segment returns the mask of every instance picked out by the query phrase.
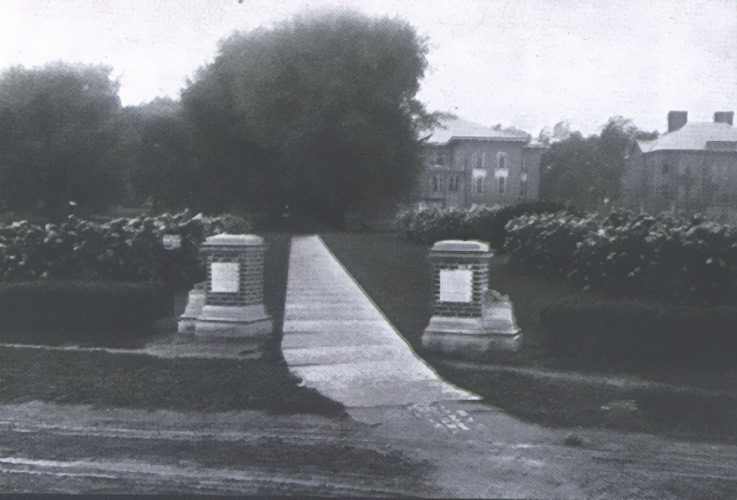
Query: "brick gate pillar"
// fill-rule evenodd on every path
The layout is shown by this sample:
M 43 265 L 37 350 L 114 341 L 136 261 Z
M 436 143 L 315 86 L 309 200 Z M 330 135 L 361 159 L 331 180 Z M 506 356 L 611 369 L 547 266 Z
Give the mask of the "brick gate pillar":
M 272 321 L 264 306 L 264 262 L 265 246 L 262 238 L 254 235 L 238 235 L 220 234 L 206 239 L 200 250 L 207 258 L 207 277 L 205 288 L 204 305 L 195 322 L 195 334 L 201 335 L 224 336 L 269 337 L 273 330 Z
M 511 301 L 489 288 L 489 265 L 492 254 L 487 243 L 475 241 L 446 240 L 435 243 L 430 251 L 429 258 L 433 269 L 434 283 L 434 294 L 433 315 L 422 337 L 422 346 L 428 349 L 472 358 L 488 352 L 502 350 L 517 350 L 522 335 L 514 322 Z

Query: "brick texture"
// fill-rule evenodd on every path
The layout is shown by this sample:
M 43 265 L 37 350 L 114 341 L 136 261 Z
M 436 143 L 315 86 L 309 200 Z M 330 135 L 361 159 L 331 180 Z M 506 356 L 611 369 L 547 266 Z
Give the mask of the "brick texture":
M 203 246 L 202 250 L 207 256 L 207 279 L 205 305 L 228 306 L 244 306 L 262 304 L 264 300 L 263 296 L 264 282 L 264 258 L 265 246 Z M 211 291 L 212 287 L 211 264 L 215 262 L 239 263 L 239 291 L 235 293 L 215 293 Z
M 484 295 L 488 289 L 489 273 L 489 254 L 460 253 L 451 257 L 447 252 L 436 254 L 431 253 L 430 258 L 433 267 L 434 285 L 434 295 L 435 299 L 433 312 L 435 316 L 476 318 L 481 316 L 482 303 Z M 471 302 L 444 302 L 440 300 L 440 270 L 472 270 L 472 295 Z

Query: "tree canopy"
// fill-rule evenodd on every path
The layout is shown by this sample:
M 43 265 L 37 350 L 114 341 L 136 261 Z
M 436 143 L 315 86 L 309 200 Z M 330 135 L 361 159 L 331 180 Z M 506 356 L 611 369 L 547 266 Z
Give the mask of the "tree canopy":
M 116 170 L 126 173 L 127 198 L 129 202 L 139 205 L 151 202 L 155 209 L 178 209 L 198 206 L 198 201 L 195 197 L 200 186 L 205 183 L 198 152 L 195 147 L 194 135 L 191 127 L 184 117 L 180 102 L 167 98 L 158 98 L 146 104 L 123 108 L 117 125 L 118 143 L 110 159 Z
M 408 23 L 389 18 L 373 19 L 356 13 L 338 13 L 325 16 L 297 18 L 272 28 L 234 34 L 221 43 L 215 62 L 201 69 L 182 94 L 182 105 L 193 125 L 198 143 L 208 154 L 202 159 L 209 178 L 226 194 L 218 199 L 240 200 L 279 210 L 283 205 L 339 220 L 350 206 L 403 192 L 412 183 L 418 164 L 417 127 L 427 119 L 424 107 L 414 99 L 426 66 L 426 43 Z
M 9 68 L 0 74 L 0 200 L 9 209 L 40 209 L 53 217 L 64 215 L 69 201 L 96 207 L 105 205 L 115 198 L 116 191 L 122 183 L 105 163 L 104 158 L 115 142 L 114 121 L 120 109 L 117 82 L 111 79 L 109 67 L 76 64 L 55 63 L 39 68 L 27 69 L 21 66 Z
M 623 174 L 625 157 L 628 149 L 636 139 L 654 138 L 657 133 L 647 133 L 640 130 L 629 120 L 618 116 L 610 118 L 600 134 L 584 138 L 580 132 L 570 132 L 565 123 L 556 125 L 557 133 L 553 133 L 552 137 L 567 137 L 552 144 L 549 150 L 544 153 L 541 160 L 541 173 L 540 196 L 545 199 L 572 203 L 581 208 L 593 210 L 606 209 L 607 205 L 619 199 L 621 180 Z

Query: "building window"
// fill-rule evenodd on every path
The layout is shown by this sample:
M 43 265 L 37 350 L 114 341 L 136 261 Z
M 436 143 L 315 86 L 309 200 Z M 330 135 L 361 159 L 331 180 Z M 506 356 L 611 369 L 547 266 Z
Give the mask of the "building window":
M 672 192 L 669 186 L 663 186 L 661 190 L 661 194 L 662 198 L 667 200 L 672 198 Z
M 458 175 L 454 175 L 449 178 L 449 191 L 454 192 L 458 190 Z
M 667 163 L 663 163 L 662 168 L 662 174 L 666 175 L 670 173 L 671 168 L 669 164 Z
M 507 154 L 502 152 L 501 152 L 497 154 L 498 165 L 498 169 L 503 170 L 507 168 Z
M 501 176 L 497 178 L 498 182 L 498 192 L 501 194 L 505 193 L 506 189 L 506 177 Z
M 432 191 L 434 192 L 438 192 L 439 190 L 439 180 L 437 176 L 433 176 L 432 179 Z
M 477 168 L 479 169 L 483 168 L 482 159 L 480 156 L 477 159 Z
M 527 177 L 526 173 L 521 175 L 520 197 L 526 198 L 528 194 L 527 181 Z
M 483 192 L 483 181 L 486 176 L 486 171 L 483 169 L 474 169 L 472 172 L 472 176 L 473 182 L 472 186 L 474 191 L 479 194 Z

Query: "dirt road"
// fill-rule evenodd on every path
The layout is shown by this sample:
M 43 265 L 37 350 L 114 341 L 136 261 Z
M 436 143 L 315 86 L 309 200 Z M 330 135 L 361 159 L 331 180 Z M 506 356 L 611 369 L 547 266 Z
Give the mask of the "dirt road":
M 649 436 L 595 431 L 579 432 L 584 444 L 576 448 L 562 445 L 567 433 L 528 425 L 477 402 L 437 403 L 405 407 L 352 409 L 350 418 L 330 418 L 305 415 L 269 415 L 261 412 L 191 413 L 92 408 L 31 402 L 0 407 L 0 492 L 115 493 L 190 493 L 358 496 L 597 498 L 734 498 L 737 494 L 737 464 L 735 448 L 727 446 L 673 442 Z

